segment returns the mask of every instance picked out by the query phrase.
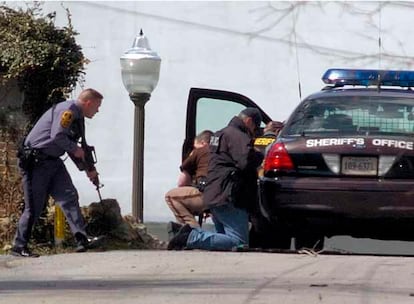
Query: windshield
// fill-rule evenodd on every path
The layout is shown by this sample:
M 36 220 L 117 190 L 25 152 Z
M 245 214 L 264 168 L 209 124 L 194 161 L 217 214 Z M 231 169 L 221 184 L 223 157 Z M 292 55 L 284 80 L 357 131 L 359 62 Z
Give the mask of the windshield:
M 414 99 L 397 97 L 344 96 L 340 97 L 323 98 L 306 101 L 296 110 L 284 131 L 284 135 L 309 136 L 323 136 L 330 134 L 358 135 L 363 134 L 367 135 L 374 134 L 401 136 L 406 135 L 414 135 L 414 115 L 413 111 Z

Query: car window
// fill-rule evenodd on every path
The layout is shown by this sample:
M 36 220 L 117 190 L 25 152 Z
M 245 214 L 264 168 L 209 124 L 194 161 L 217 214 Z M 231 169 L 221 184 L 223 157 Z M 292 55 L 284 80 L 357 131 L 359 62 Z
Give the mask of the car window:
M 413 110 L 414 100 L 409 98 L 358 96 L 345 96 L 347 97 L 325 98 L 315 99 L 304 103 L 297 110 L 285 130 L 286 135 L 319 135 L 323 136 L 329 133 L 338 133 L 350 135 L 366 134 L 401 135 L 414 135 L 414 115 Z
M 227 125 L 231 119 L 233 117 L 246 107 L 244 105 L 226 100 L 213 99 L 204 97 L 199 99 L 197 106 L 196 125 L 196 133 L 198 134 L 202 131 L 207 129 L 214 131 L 221 129 Z
M 239 114 L 241 110 L 247 107 L 252 107 L 257 108 L 261 113 L 263 119 L 261 125 L 263 128 L 271 119 L 258 105 L 249 98 L 240 94 L 233 92 L 219 90 L 200 88 L 191 88 L 188 96 L 186 120 L 185 137 L 183 145 L 182 154 L 183 159 L 188 155 L 193 148 L 193 144 L 195 136 L 204 130 L 210 130 L 214 132 L 219 130 L 227 126 L 232 117 Z

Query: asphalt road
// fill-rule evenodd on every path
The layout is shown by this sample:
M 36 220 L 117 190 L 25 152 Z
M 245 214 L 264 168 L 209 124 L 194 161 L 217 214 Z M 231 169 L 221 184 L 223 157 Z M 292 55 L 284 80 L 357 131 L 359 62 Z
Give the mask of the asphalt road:
M 146 303 L 195 303 L 257 304 L 262 303 L 376 303 L 414 303 L 414 258 L 408 257 L 350 256 L 241 252 L 161 251 L 130 251 L 91 252 L 55 255 L 29 259 L 19 258 L 4 255 L 0 257 L 0 303 L 62 303 Z

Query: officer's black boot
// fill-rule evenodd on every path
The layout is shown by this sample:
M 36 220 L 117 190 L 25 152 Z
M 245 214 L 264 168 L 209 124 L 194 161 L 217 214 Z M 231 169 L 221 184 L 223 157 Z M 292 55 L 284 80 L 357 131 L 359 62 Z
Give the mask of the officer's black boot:
M 169 250 L 181 250 L 186 248 L 187 242 L 189 235 L 193 229 L 190 225 L 186 224 L 181 228 L 178 232 L 170 241 L 167 248 Z
M 98 247 L 101 243 L 102 239 L 103 241 L 104 236 L 96 236 L 98 237 L 87 236 L 81 233 L 76 233 L 75 236 L 76 242 L 77 240 L 77 245 L 75 249 L 75 252 L 84 252 L 88 250 L 88 249 L 92 249 Z
M 30 251 L 27 247 L 18 247 L 14 246 L 11 250 L 11 254 L 14 256 L 25 257 L 39 257 L 39 254 L 34 253 Z
M 168 238 L 169 242 L 176 234 L 177 236 L 178 231 L 184 226 L 180 224 L 175 222 L 170 221 L 167 226 L 168 236 Z

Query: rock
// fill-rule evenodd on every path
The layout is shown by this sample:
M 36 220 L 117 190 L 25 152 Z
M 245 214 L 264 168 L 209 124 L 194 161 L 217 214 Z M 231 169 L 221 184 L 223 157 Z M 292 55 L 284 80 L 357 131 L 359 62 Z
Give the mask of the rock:
M 88 227 L 90 234 L 95 235 L 101 234 L 105 234 L 117 229 L 123 222 L 123 220 L 118 202 L 114 199 L 103 199 L 102 202 L 90 204 L 88 208 Z
M 114 199 L 103 199 L 101 203 L 92 203 L 88 208 L 88 213 L 86 217 L 88 222 L 87 231 L 90 234 L 95 236 L 100 235 L 107 235 L 116 243 L 123 242 L 128 244 L 132 248 L 162 249 L 166 248 L 166 243 L 149 234 L 145 225 L 139 222 L 136 218 L 131 215 L 129 215 L 122 217 L 120 208 L 118 202 Z

